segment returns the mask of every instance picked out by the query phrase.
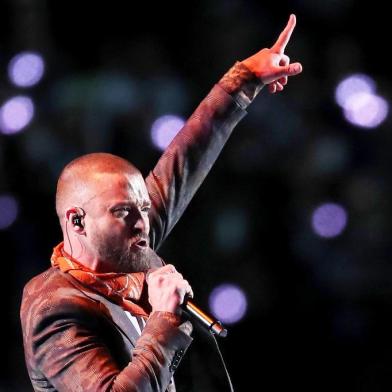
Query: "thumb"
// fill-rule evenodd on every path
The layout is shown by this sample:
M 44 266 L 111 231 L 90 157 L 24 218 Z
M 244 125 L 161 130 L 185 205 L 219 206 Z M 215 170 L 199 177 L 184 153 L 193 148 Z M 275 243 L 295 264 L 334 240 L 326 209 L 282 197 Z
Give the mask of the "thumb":
M 283 76 L 293 76 L 298 74 L 302 72 L 302 67 L 301 63 L 298 62 L 287 65 L 285 68 L 285 75 Z
M 302 72 L 302 66 L 301 64 L 297 62 L 298 63 L 294 63 L 278 67 L 276 72 L 274 72 L 273 79 L 274 80 L 276 80 L 283 77 L 292 76 L 296 75 Z

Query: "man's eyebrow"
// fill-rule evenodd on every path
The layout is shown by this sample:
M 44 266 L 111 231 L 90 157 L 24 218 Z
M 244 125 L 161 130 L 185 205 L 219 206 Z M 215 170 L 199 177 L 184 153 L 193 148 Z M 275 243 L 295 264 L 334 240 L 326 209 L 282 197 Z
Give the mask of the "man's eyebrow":
M 144 206 L 148 205 L 149 206 L 152 204 L 151 201 L 147 199 L 142 199 L 144 200 L 138 201 L 127 200 L 117 201 L 110 203 L 110 208 L 112 208 L 122 206 Z

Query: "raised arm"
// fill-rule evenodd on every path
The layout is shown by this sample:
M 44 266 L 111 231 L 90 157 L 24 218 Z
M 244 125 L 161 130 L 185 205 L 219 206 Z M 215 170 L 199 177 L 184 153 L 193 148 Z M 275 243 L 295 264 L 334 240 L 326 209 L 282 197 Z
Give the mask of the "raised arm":
M 264 85 L 268 85 L 268 89 L 272 93 L 283 90 L 283 86 L 287 84 L 288 77 L 299 74 L 303 69 L 300 63 L 290 63 L 289 58 L 284 52 L 295 26 L 296 20 L 295 16 L 291 15 L 286 26 L 275 43 L 272 47 L 263 49 L 246 59 L 235 64 L 214 87 L 198 107 L 166 150 L 153 170 L 145 180 L 151 197 L 153 207 L 150 214 L 151 229 L 150 234 L 152 247 L 157 249 L 172 229 L 182 214 L 214 163 L 234 128 L 246 113 L 245 109 L 253 100 Z

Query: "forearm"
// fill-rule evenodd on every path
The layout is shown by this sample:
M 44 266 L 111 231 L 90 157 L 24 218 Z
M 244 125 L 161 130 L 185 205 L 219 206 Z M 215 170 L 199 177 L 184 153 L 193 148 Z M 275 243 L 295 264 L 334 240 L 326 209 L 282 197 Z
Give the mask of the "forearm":
M 153 205 L 151 216 L 151 242 L 153 247 L 157 248 L 171 230 L 180 217 L 213 165 L 236 125 L 246 114 L 245 108 L 250 104 L 262 87 L 261 83 L 242 63 L 237 63 L 223 77 L 198 107 L 164 153 L 156 166 L 146 179 L 147 185 Z

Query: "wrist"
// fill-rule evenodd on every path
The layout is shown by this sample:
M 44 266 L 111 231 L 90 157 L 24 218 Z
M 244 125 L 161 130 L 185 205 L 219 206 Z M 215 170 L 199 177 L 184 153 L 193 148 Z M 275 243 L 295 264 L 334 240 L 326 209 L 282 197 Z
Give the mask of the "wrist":
M 151 315 L 150 313 L 150 318 L 165 320 L 167 321 L 175 327 L 179 326 L 181 323 L 181 317 L 179 314 L 167 311 L 160 311 L 156 310 L 158 311 L 152 311 Z
M 226 92 L 233 96 L 233 99 L 238 103 L 241 108 L 245 109 L 254 99 L 263 87 L 262 81 L 242 62 L 237 61 L 223 77 L 218 83 Z

